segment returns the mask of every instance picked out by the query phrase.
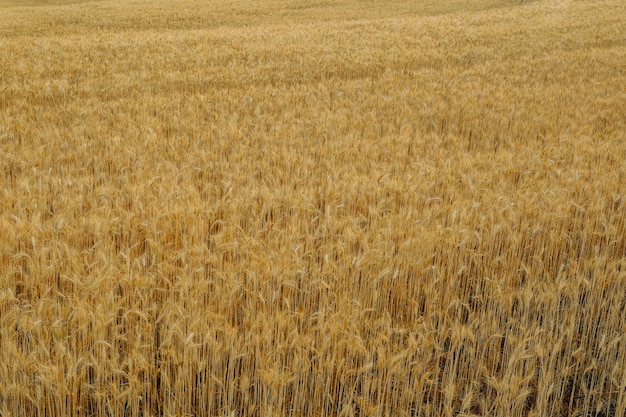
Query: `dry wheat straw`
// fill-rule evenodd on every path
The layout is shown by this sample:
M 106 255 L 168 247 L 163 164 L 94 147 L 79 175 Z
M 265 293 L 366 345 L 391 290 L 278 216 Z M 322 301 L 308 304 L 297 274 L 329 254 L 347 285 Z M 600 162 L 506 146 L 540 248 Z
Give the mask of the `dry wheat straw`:
M 110 2 L 27 8 L 0 0 L 0 286 L 0 416 L 82 415 L 245 416 L 623 416 L 626 409 L 626 112 L 626 24 L 624 3 L 612 0 L 589 3 L 548 1 L 478 12 L 507 2 L 370 2 L 240 2 L 194 3 L 193 8 L 159 1 L 133 4 Z

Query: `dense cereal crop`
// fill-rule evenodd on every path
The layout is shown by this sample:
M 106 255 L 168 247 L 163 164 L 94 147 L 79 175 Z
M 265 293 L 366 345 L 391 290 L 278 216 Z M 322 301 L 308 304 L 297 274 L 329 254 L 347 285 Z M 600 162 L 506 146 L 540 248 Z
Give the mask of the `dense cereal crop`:
M 292 417 L 379 416 L 624 417 L 626 399 L 626 1 L 542 0 L 526 3 L 501 0 L 174 1 L 154 0 L 74 2 L 0 0 L 0 416 L 288 416 Z

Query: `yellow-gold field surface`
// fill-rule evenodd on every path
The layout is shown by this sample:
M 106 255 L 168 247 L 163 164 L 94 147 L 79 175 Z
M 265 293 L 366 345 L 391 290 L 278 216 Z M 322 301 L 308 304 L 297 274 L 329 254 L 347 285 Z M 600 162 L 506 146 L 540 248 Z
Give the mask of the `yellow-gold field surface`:
M 623 0 L 454 1 L 156 0 L 81 2 L 0 0 L 0 416 L 149 416 L 432 417 L 447 416 L 624 417 L 626 408 L 626 5 Z

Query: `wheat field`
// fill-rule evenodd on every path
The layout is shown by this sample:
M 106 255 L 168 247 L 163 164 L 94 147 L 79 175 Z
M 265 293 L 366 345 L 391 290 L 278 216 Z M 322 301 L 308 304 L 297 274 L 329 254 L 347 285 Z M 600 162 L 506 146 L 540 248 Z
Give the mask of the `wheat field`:
M 623 0 L 451 0 L 342 0 L 82 1 L 0 0 L 0 416 L 431 417 L 447 416 L 556 417 L 625 417 L 626 404 L 626 4 Z

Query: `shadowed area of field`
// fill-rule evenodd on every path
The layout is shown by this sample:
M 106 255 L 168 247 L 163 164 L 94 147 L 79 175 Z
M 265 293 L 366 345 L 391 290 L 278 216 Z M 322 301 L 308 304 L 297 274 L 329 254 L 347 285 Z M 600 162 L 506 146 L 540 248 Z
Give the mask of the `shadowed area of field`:
M 462 11 L 484 10 L 499 7 L 517 5 L 519 1 L 503 0 L 491 0 L 471 1 L 465 0 L 443 1 L 394 1 L 390 2 L 377 0 L 367 1 L 344 0 L 334 1 L 279 0 L 247 1 L 242 0 L 224 1 L 175 0 L 166 2 L 157 0 L 119 1 L 53 1 L 47 2 L 35 1 L 0 0 L 0 8 L 5 7 L 0 24 L 0 33 L 5 36 L 16 35 L 87 33 L 94 30 L 103 31 L 174 30 L 197 30 L 220 27 L 238 27 L 274 24 L 315 23 L 327 21 L 385 18 L 410 15 L 437 15 Z
M 5 7 L 17 8 L 20 7 L 50 7 L 68 5 L 89 3 L 102 1 L 100 0 L 0 0 L 0 8 Z

